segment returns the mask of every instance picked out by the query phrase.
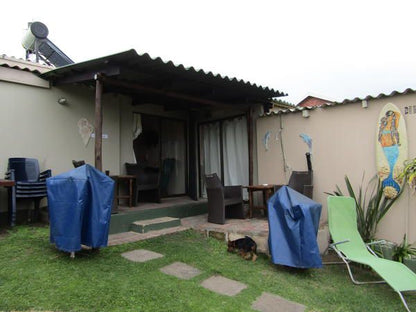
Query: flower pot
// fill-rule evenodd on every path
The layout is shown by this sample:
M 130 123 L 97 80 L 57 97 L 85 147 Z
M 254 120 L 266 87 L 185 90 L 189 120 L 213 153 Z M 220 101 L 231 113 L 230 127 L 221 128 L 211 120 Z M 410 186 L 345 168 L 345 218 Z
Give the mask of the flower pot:
M 382 241 L 384 242 L 380 242 L 374 243 L 369 245 L 376 254 L 380 257 L 386 259 L 393 260 L 393 256 L 395 251 L 396 245 L 395 243 L 387 241 Z
M 404 264 L 410 269 L 414 272 L 416 273 L 416 257 L 413 256 L 409 258 L 404 258 L 403 261 Z
M 393 258 L 396 246 L 394 243 L 390 242 L 385 242 L 385 243 L 381 245 L 381 252 L 382 256 L 384 259 L 393 260 Z

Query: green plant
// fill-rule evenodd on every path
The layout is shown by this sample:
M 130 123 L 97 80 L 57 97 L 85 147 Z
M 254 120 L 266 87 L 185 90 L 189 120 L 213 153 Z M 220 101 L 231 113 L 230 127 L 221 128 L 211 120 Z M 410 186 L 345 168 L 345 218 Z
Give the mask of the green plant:
M 411 159 L 413 160 L 409 160 L 405 162 L 405 167 L 402 172 L 398 177 L 399 179 L 403 179 L 404 177 L 405 181 L 410 185 L 408 186 L 414 190 L 416 190 L 416 158 Z
M 374 240 L 378 224 L 402 193 L 403 187 L 394 199 L 386 198 L 383 192 L 382 183 L 376 174 L 368 183 L 367 187 L 363 191 L 363 186 L 364 174 L 358 190 L 358 194 L 355 193 L 348 176 L 345 176 L 345 182 L 349 196 L 355 200 L 357 213 L 357 224 L 358 230 L 365 242 L 369 242 Z M 336 189 L 333 193 L 326 193 L 330 195 L 345 196 L 337 184 Z
M 411 245 L 413 244 L 409 244 L 407 240 L 406 233 L 403 238 L 403 241 L 397 246 L 396 247 L 393 255 L 393 259 L 396 261 L 404 263 L 403 262 L 404 258 L 409 258 L 413 255 L 416 255 L 416 248 Z

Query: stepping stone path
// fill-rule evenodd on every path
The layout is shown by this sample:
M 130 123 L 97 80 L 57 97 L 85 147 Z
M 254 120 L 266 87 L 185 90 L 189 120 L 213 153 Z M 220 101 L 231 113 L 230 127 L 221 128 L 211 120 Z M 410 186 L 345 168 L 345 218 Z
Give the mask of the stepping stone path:
M 263 292 L 252 305 L 252 309 L 263 312 L 305 312 L 306 307 L 302 305 L 285 299 L 279 296 L 267 292 Z M 201 284 L 201 286 L 207 289 L 222 295 L 233 296 L 237 295 L 248 286 L 240 282 L 216 275 L 204 280 Z M 200 270 L 184 263 L 180 262 L 175 262 L 159 269 L 160 271 L 166 274 L 171 275 L 184 280 L 188 280 L 202 273 Z M 130 261 L 139 262 L 144 262 L 163 257 L 162 254 L 143 249 L 138 249 L 129 252 L 123 253 L 122 256 Z
M 255 310 L 263 312 L 301 312 L 305 311 L 306 307 L 302 305 L 285 299 L 281 297 L 267 292 L 263 292 L 261 296 L 257 298 L 257 300 L 253 303 L 252 308 Z
M 129 252 L 123 253 L 122 256 L 127 259 L 134 262 L 144 262 L 155 259 L 163 257 L 163 255 L 158 253 L 143 249 L 138 249 Z
M 241 292 L 244 289 L 248 287 L 244 284 L 240 282 L 236 281 L 220 276 L 213 276 L 201 282 L 201 285 L 205 288 L 217 293 L 224 295 L 230 296 L 234 296 Z
M 181 262 L 175 262 L 171 264 L 160 269 L 163 273 L 174 276 L 181 279 L 188 280 L 202 273 L 201 272 L 201 271 L 191 266 Z

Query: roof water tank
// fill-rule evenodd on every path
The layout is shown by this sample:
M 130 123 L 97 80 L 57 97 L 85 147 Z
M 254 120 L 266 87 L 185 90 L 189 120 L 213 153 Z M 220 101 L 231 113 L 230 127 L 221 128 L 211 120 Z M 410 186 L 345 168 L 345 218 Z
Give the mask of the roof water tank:
M 25 49 L 28 50 L 34 50 L 35 42 L 36 39 L 46 39 L 48 35 L 48 29 L 45 24 L 44 24 L 40 22 L 33 22 L 29 24 L 29 28 L 22 40 L 22 44 Z

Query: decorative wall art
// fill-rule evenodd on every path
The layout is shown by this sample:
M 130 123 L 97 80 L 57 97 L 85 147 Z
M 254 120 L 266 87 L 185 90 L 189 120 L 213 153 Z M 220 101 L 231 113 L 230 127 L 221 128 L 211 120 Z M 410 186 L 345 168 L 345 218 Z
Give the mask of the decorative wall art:
M 307 145 L 309 150 L 309 153 L 312 154 L 312 138 L 308 135 L 303 133 L 299 135 Z
M 401 182 L 398 178 L 404 167 L 404 162 L 408 156 L 408 148 L 407 135 L 405 121 L 398 107 L 391 103 L 389 103 L 384 106 L 380 112 L 377 125 L 376 138 L 376 163 L 378 175 L 382 183 L 384 195 L 388 198 L 395 198 L 400 191 L 401 187 L 400 186 Z
M 270 150 L 269 149 L 269 143 L 271 135 L 271 133 L 272 132 L 268 131 L 264 134 L 263 140 L 263 144 L 265 148 L 266 151 Z
M 86 118 L 82 118 L 78 121 L 77 126 L 78 124 L 79 134 L 80 134 L 85 147 L 88 145 L 89 141 L 91 136 L 94 131 L 94 127 Z

